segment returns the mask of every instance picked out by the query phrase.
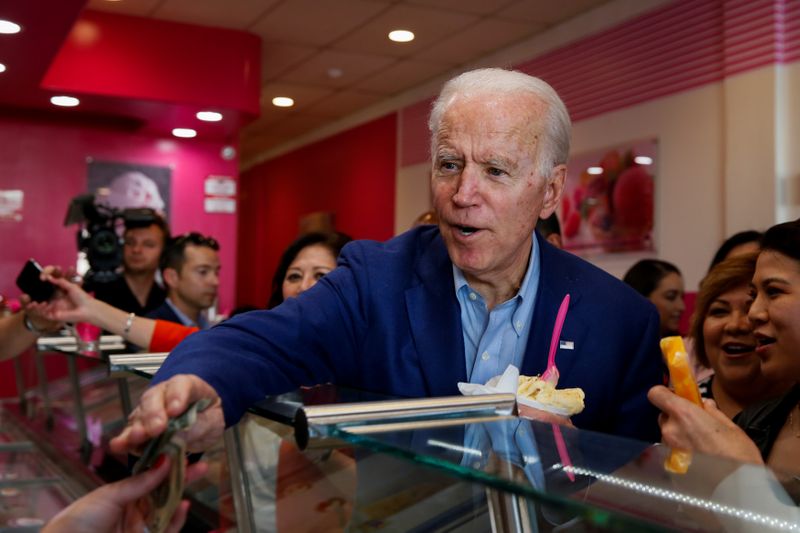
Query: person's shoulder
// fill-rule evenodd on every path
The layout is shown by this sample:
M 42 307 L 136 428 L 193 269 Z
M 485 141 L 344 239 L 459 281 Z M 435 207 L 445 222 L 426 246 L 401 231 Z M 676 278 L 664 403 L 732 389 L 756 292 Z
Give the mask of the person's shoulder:
M 624 282 L 588 261 L 567 251 L 559 249 L 546 242 L 539 240 L 542 251 L 542 270 L 552 269 L 567 277 L 570 284 L 583 288 L 597 301 L 603 306 L 642 309 L 649 309 L 653 307 L 649 301 Z
M 419 226 L 385 241 L 365 240 L 358 240 L 348 243 L 342 251 L 342 256 L 346 258 L 358 255 L 370 261 L 383 261 L 392 262 L 408 260 L 413 262 L 420 256 L 432 250 L 436 250 L 444 247 L 440 237 L 438 227 L 434 226 Z
M 165 320 L 167 321 L 180 323 L 180 320 L 165 300 L 158 306 L 143 315 L 147 318 Z

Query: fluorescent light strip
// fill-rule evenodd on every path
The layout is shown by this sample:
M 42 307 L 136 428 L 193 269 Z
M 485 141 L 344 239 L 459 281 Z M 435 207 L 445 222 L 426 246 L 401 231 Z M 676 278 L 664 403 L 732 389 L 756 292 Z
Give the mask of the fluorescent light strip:
M 579 467 L 561 465 L 557 463 L 553 465 L 554 470 L 560 468 L 564 471 L 583 476 L 588 476 L 609 484 L 660 498 L 693 506 L 752 522 L 787 531 L 800 531 L 800 524 L 794 523 L 764 515 L 760 513 L 734 507 L 699 498 L 692 497 L 672 490 L 662 489 L 656 487 Z

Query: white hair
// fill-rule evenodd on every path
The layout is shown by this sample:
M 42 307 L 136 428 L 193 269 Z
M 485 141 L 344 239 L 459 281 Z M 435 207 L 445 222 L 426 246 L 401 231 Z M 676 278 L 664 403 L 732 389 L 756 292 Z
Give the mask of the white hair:
M 502 94 L 506 95 L 523 93 L 532 94 L 545 104 L 544 120 L 544 134 L 541 141 L 541 149 L 539 153 L 538 170 L 540 176 L 549 177 L 556 166 L 567 162 L 570 145 L 571 121 L 565 105 L 553 88 L 543 80 L 517 71 L 495 68 L 486 68 L 465 72 L 445 83 L 439 95 L 433 104 L 428 124 L 431 135 L 431 155 L 434 161 L 439 130 L 444 113 L 457 97 L 462 96 Z

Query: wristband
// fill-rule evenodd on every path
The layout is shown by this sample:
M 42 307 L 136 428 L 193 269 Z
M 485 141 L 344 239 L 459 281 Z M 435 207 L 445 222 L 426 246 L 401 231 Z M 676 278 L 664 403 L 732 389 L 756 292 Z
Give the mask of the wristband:
M 25 313 L 23 322 L 25 329 L 37 335 L 42 335 L 47 331 L 37 328 L 31 321 L 29 316 Z
M 131 312 L 128 316 L 123 330 L 123 337 L 127 337 L 129 333 L 132 326 L 133 322 L 136 317 L 135 313 Z

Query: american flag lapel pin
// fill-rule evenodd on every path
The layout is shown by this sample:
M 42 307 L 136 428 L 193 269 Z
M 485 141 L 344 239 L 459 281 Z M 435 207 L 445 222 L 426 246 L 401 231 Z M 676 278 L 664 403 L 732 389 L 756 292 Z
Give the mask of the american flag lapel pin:
M 573 341 L 566 340 L 560 340 L 559 343 L 559 349 L 569 350 L 573 350 L 575 349 Z

